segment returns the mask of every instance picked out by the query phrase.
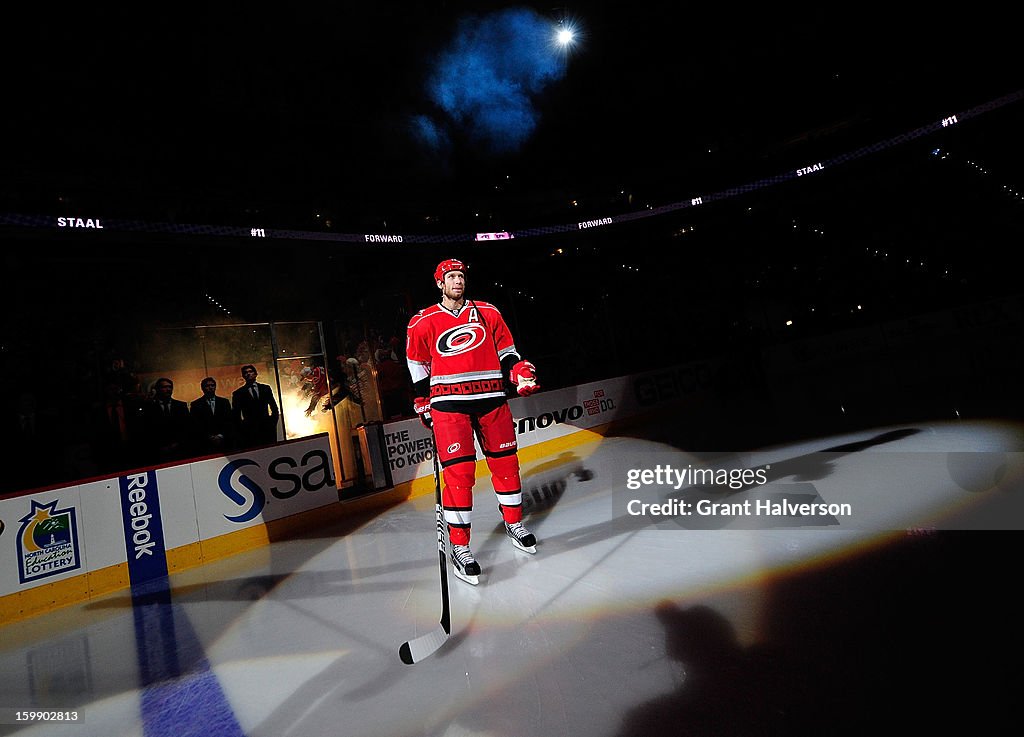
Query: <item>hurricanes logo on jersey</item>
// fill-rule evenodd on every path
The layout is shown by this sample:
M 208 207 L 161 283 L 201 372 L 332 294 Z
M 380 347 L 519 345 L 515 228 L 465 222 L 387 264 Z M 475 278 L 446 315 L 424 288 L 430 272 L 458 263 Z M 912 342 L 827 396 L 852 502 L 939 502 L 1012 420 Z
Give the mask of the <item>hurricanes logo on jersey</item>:
M 439 335 L 436 342 L 436 349 L 439 354 L 446 356 L 458 355 L 473 350 L 484 342 L 486 335 L 484 327 L 479 324 L 468 324 L 454 327 Z

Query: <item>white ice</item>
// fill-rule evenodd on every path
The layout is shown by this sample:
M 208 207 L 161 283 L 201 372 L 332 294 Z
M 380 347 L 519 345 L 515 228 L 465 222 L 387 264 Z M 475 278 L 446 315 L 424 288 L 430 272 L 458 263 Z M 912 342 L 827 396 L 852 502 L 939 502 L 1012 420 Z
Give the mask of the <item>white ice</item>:
M 616 515 L 628 467 L 670 461 L 679 469 L 708 458 L 635 437 L 608 437 L 524 466 L 525 522 L 539 539 L 535 557 L 515 550 L 503 534 L 490 485 L 483 479 L 477 485 L 472 545 L 484 571 L 475 589 L 450 576 L 452 637 L 434 656 L 410 667 L 397 657 L 400 643 L 438 627 L 440 600 L 432 494 L 347 519 L 339 525 L 172 576 L 172 607 L 157 602 L 135 612 L 126 591 L 0 628 L 0 707 L 77 710 L 82 721 L 71 726 L 0 724 L 0 734 L 102 736 L 201 733 L 212 709 L 252 737 L 343 735 L 529 736 L 667 734 L 843 734 L 882 718 L 885 679 L 894 672 L 930 681 L 933 664 L 966 656 L 928 639 L 966 609 L 962 600 L 989 589 L 950 574 L 949 561 L 990 552 L 999 532 L 945 533 L 969 527 L 1021 528 L 1013 500 L 1022 492 L 1022 428 L 1002 421 L 912 424 L 792 443 L 733 455 L 746 468 L 774 467 L 769 487 L 855 501 L 857 524 L 764 527 L 747 519 L 656 519 L 630 524 Z M 174 713 L 151 706 L 161 688 L 189 696 Z M 892 696 L 892 704 L 911 707 L 914 702 Z

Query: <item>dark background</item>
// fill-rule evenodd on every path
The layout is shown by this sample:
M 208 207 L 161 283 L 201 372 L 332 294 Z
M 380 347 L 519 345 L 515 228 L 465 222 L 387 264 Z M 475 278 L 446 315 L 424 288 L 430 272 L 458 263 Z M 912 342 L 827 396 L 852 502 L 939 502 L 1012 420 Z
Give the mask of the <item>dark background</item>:
M 218 9 L 144 19 L 101 9 L 48 14 L 45 7 L 8 26 L 0 57 L 4 88 L 0 213 L 14 214 L 0 225 L 4 271 L 2 365 L 4 386 L 33 393 L 69 436 L 75 423 L 58 421 L 69 405 L 94 405 L 102 375 L 115 359 L 138 365 L 145 336 L 162 327 L 313 319 L 344 332 L 402 336 L 410 314 L 436 298 L 430 274 L 438 260 L 455 256 L 468 262 L 471 295 L 495 302 L 507 316 L 522 352 L 537 363 L 548 388 L 718 356 L 745 368 L 718 388 L 740 405 L 756 399 L 770 409 L 703 442 L 727 445 L 822 432 L 851 418 L 834 416 L 836 406 L 861 407 L 857 422 L 898 421 L 908 416 L 1020 415 L 1018 328 L 1021 324 L 1016 247 L 1022 236 L 1021 101 L 1011 102 L 923 136 L 911 133 L 1022 89 L 1015 31 L 996 13 L 895 12 L 890 6 L 822 9 L 680 7 L 673 3 L 612 3 L 576 8 L 498 3 L 418 2 L 235 14 Z M 425 91 L 436 62 L 468 20 L 525 6 L 544 21 L 578 23 L 579 41 L 564 59 L 564 76 L 531 96 L 537 127 L 516 151 L 496 152 L 457 127 L 443 159 L 411 136 L 410 117 L 438 110 Z M 806 355 L 820 338 L 936 313 L 954 315 L 955 333 L 930 337 L 929 350 L 839 358 L 816 378 L 829 392 L 779 393 L 770 350 L 793 343 Z M 438 242 L 390 244 L 56 228 L 24 223 L 60 215 L 170 224 L 299 230 L 303 233 L 424 235 Z M 545 227 L 631 214 L 732 188 L 743 190 L 718 202 L 596 229 L 539 235 Z M 862 155 L 818 173 L 746 191 L 745 186 L 854 151 Z M 960 316 L 994 300 L 1002 319 L 981 327 Z M 505 242 L 473 243 L 466 234 L 505 230 L 536 235 Z
M 112 231 L 61 231 L 3 221 L 0 383 L 6 393 L 4 432 L 15 425 L 15 397 L 32 396 L 42 436 L 8 457 L 0 492 L 72 479 L 63 451 L 89 441 L 85 418 L 99 403 L 102 376 L 116 359 L 133 366 L 160 360 L 139 353 L 154 330 L 192 325 L 311 319 L 358 334 L 401 335 L 411 312 L 433 301 L 432 267 L 452 255 L 468 262 L 471 295 L 498 303 L 547 388 L 704 360 L 720 367 L 704 390 L 708 408 L 685 413 L 659 432 L 680 447 L 722 451 L 891 423 L 1024 416 L 1021 292 L 1017 251 L 1024 235 L 1023 103 L 1008 104 L 923 137 L 897 137 L 1022 89 L 1019 27 L 985 4 L 899 11 L 891 4 L 797 8 L 615 2 L 568 8 L 529 4 L 544 19 L 577 18 L 583 37 L 566 60 L 565 77 L 534 96 L 538 127 L 520 149 L 499 155 L 457 134 L 443 162 L 419 147 L 409 133 L 409 116 L 436 109 L 423 91 L 434 62 L 466 16 L 514 7 L 505 3 L 423 1 L 284 8 L 261 13 L 169 6 L 147 11 L 34 7 L 4 25 L 0 62 L 2 80 L 0 213 L 329 232 L 454 235 L 449 243 L 386 245 Z M 1019 534 L 936 533 L 774 586 L 771 669 L 727 672 L 720 686 L 730 714 L 763 691 L 793 707 L 758 725 L 775 734 L 885 733 L 981 724 L 1007 710 L 1021 649 L 1007 595 Z M 476 245 L 461 234 L 538 228 L 636 212 L 744 185 L 896 138 L 893 144 L 821 173 L 751 191 L 713 204 L 603 228 Z M 905 335 L 872 349 L 864 337 Z M 714 674 L 722 659 L 714 652 L 704 664 Z
M 243 224 L 256 213 L 272 227 L 313 226 L 315 212 L 356 233 L 389 219 L 422 229 L 426 215 L 458 221 L 485 205 L 511 229 L 532 224 L 542 206 L 624 190 L 669 203 L 722 184 L 734 187 L 755 174 L 770 174 L 897 135 L 1019 89 L 1020 77 L 1012 27 L 984 9 L 954 17 L 938 12 L 895 11 L 891 6 L 799 10 L 769 6 L 745 10 L 664 3 L 610 3 L 578 8 L 533 4 L 436 2 L 347 4 L 326 11 L 293 10 L 240 14 L 219 10 L 142 20 L 98 9 L 50 17 L 40 10 L 9 26 L 3 49 L 5 158 L 1 192 L 6 210 L 51 213 L 75 206 L 113 216 Z M 409 116 L 432 111 L 426 84 L 462 23 L 514 8 L 529 8 L 540 21 L 575 21 L 580 39 L 564 60 L 564 76 L 532 96 L 538 127 L 518 150 L 496 155 L 458 131 L 443 167 L 410 136 Z M 514 56 L 516 39 L 501 39 Z

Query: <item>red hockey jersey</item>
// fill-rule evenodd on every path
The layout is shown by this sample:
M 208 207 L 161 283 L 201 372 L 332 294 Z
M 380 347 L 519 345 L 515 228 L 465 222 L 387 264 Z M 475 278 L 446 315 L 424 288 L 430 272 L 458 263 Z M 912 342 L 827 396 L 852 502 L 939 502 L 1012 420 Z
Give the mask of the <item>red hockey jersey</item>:
M 473 411 L 484 400 L 504 400 L 506 387 L 503 366 L 521 360 L 510 333 L 498 309 L 487 302 L 470 300 L 456 313 L 436 304 L 420 311 L 411 319 L 407 331 L 406 355 L 413 384 L 428 378 L 431 407 L 443 411 Z

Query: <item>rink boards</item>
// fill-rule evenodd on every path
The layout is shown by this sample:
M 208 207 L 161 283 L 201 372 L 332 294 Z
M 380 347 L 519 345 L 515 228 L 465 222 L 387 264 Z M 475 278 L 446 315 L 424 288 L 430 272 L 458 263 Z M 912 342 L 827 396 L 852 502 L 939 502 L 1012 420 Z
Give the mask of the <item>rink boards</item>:
M 416 419 L 384 424 L 385 452 L 394 485 L 390 489 L 349 501 L 338 491 L 327 433 L 241 453 L 140 470 L 0 499 L 0 622 L 8 622 L 88 598 L 137 585 L 288 536 L 290 532 L 324 524 L 353 511 L 395 503 L 412 496 L 433 493 L 432 434 Z M 604 380 L 511 400 L 522 461 L 531 461 L 600 436 L 610 423 L 635 418 L 701 395 L 710 382 L 714 366 L 701 362 L 659 371 Z M 488 473 L 483 459 L 478 461 L 477 476 Z
M 509 404 L 515 422 L 520 460 L 530 460 L 555 452 L 559 446 L 577 444 L 598 434 L 611 422 L 638 417 L 652 410 L 669 406 L 685 398 L 694 398 L 711 385 L 718 365 L 712 362 L 698 362 L 663 370 L 603 380 L 511 400 Z M 386 454 L 395 486 L 433 475 L 431 432 L 417 419 L 410 419 L 384 425 Z M 478 475 L 486 473 L 485 461 L 478 459 Z M 477 446 L 477 458 L 482 459 L 481 449 Z M 414 494 L 424 487 L 416 484 Z
M 0 499 L 0 617 L 6 622 L 108 592 L 139 584 L 285 536 L 289 527 L 313 517 L 338 500 L 327 434 L 323 434 L 249 451 L 169 466 L 135 470 L 120 476 L 88 480 L 77 484 Z

